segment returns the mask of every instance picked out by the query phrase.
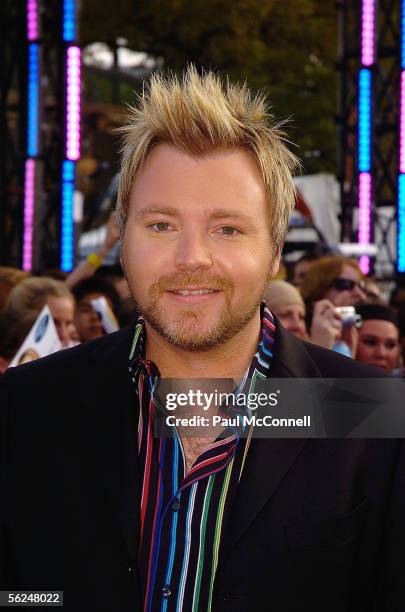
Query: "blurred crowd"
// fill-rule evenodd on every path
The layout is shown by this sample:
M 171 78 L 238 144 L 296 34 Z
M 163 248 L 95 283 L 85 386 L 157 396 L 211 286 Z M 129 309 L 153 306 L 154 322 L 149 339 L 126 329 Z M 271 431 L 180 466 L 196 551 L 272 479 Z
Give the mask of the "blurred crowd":
M 405 376 L 405 288 L 396 287 L 384 299 L 378 282 L 362 274 L 357 261 L 340 256 L 318 256 L 311 253 L 303 256 L 292 265 L 282 266 L 281 278 L 271 281 L 265 291 L 264 300 L 270 309 L 288 330 L 303 340 L 340 352 L 359 361 L 382 369 L 391 376 Z M 120 240 L 112 215 L 107 224 L 104 242 L 69 274 L 56 270 L 50 270 L 38 277 L 14 268 L 0 267 L 0 374 L 6 370 L 45 305 L 49 307 L 62 347 L 66 348 L 103 336 L 106 332 L 99 314 L 94 307 L 94 300 L 103 297 L 117 328 L 125 326 L 137 317 L 136 307 L 119 264 L 104 266 L 103 261 Z
M 346 355 L 366 364 L 383 369 L 388 375 L 404 377 L 405 373 L 405 287 L 396 286 L 389 295 L 384 297 L 377 280 L 363 275 L 357 261 L 341 256 L 317 256 L 313 254 L 306 254 L 288 268 L 285 280 L 275 280 L 270 283 L 265 296 L 266 303 L 287 329 L 302 339 Z

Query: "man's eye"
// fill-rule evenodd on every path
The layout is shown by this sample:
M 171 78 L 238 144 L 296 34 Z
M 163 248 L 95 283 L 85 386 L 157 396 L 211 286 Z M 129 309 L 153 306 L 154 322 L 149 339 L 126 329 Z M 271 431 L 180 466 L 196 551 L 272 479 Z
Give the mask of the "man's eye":
M 223 235 L 229 236 L 233 236 L 240 232 L 239 231 L 239 230 L 231 226 L 224 226 L 220 228 L 223 233 Z
M 162 232 L 166 231 L 169 227 L 169 223 L 165 222 L 160 222 L 153 224 L 151 227 L 157 232 Z

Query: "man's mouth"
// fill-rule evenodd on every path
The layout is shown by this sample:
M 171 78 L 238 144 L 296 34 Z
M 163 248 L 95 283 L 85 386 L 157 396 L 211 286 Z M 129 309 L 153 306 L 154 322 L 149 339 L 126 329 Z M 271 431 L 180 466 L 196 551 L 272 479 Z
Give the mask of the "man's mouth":
M 177 295 L 189 296 L 192 295 L 207 295 L 218 292 L 220 290 L 214 289 L 174 289 L 168 291 Z
M 210 300 L 221 293 L 221 289 L 216 289 L 204 287 L 190 287 L 186 288 L 178 288 L 166 290 L 167 294 L 171 295 L 174 300 L 179 303 L 191 305 L 193 304 L 198 305 Z

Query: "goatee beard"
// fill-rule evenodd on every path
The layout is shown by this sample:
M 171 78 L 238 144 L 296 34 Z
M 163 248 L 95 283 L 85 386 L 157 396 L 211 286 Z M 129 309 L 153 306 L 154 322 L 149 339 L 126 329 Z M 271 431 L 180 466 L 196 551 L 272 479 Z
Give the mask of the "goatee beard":
M 232 309 L 229 296 L 231 286 L 229 282 L 217 277 L 209 280 L 199 279 L 190 275 L 186 279 L 183 274 L 181 279 L 170 278 L 162 279 L 151 287 L 149 293 L 149 299 L 146 304 L 142 304 L 134 298 L 139 312 L 150 326 L 161 336 L 174 346 L 189 352 L 205 352 L 222 345 L 241 331 L 256 315 L 262 301 L 262 294 L 245 312 L 235 313 Z M 176 320 L 166 323 L 164 313 L 159 304 L 160 299 L 164 292 L 171 289 L 197 285 L 221 290 L 225 297 L 225 303 L 219 314 L 217 323 L 212 327 L 203 331 L 198 329 L 199 320 L 205 316 L 199 308 L 179 307 L 179 315 Z

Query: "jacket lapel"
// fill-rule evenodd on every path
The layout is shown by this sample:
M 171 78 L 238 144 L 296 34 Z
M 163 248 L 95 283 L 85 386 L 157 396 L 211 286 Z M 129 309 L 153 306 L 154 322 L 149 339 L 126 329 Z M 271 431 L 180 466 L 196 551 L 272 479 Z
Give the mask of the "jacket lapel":
M 83 379 L 81 397 L 84 408 L 83 444 L 86 445 L 82 454 L 87 458 L 95 486 L 103 493 L 103 500 L 110 507 L 112 519 L 123 538 L 127 552 L 129 565 L 135 568 L 138 545 L 140 493 L 137 440 L 138 414 L 139 409 L 134 387 L 127 368 L 130 348 L 133 332 L 133 325 L 109 337 L 110 342 L 98 344 L 92 354 L 92 362 Z
M 248 453 L 243 473 L 234 502 L 225 534 L 220 561 L 220 565 L 234 549 L 237 543 L 266 503 L 270 500 L 279 485 L 304 448 L 308 441 L 307 439 L 293 438 L 273 439 L 253 439 Z M 292 377 L 313 378 L 319 378 L 321 374 L 306 350 L 305 345 L 282 327 L 280 322 L 276 319 L 276 331 L 275 350 L 270 373 L 271 378 L 288 378 Z

